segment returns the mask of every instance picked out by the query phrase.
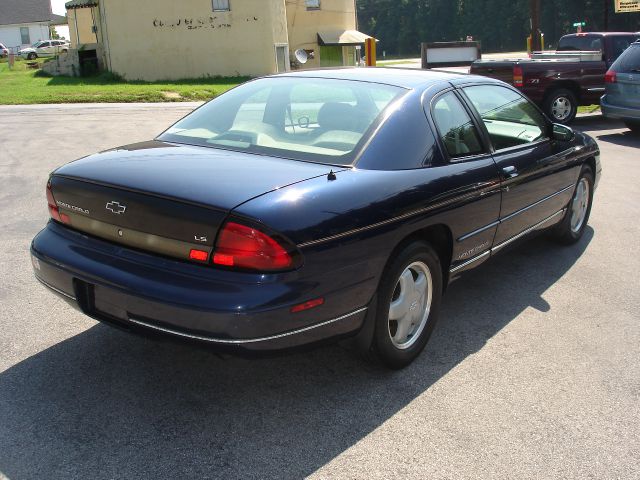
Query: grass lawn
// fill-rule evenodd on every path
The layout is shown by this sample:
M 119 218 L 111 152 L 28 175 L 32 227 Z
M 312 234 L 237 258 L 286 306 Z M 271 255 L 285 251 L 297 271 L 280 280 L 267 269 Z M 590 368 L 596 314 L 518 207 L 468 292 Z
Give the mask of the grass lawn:
M 66 77 L 45 77 L 37 70 L 28 70 L 25 61 L 17 60 L 13 69 L 9 70 L 6 58 L 0 62 L 0 104 L 6 105 L 21 104 L 70 103 L 159 102 L 202 101 L 210 99 L 249 79 L 244 77 L 232 78 L 215 78 L 175 81 L 149 82 L 127 82 L 107 73 L 89 77 L 78 78 Z
M 377 66 L 384 66 L 403 65 L 415 63 L 415 61 L 412 62 L 411 59 L 405 59 L 403 60 L 378 60 L 377 62 Z

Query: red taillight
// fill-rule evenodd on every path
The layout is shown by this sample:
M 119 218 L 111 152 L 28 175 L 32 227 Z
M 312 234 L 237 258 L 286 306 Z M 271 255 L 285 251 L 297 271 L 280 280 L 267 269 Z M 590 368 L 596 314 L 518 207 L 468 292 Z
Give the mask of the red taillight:
M 523 71 L 522 67 L 518 66 L 514 66 L 513 69 L 513 85 L 516 87 L 524 87 Z
M 268 235 L 254 228 L 236 223 L 230 222 L 223 227 L 218 240 L 212 260 L 214 264 L 223 266 L 261 271 L 270 271 L 283 270 L 292 267 L 294 262 L 290 253 L 277 241 Z
M 612 70 L 608 70 L 605 75 L 605 83 L 610 83 L 608 84 L 616 83 L 617 81 L 617 77 L 616 72 Z
M 296 313 L 304 311 L 320 306 L 324 304 L 324 298 L 319 298 L 317 299 L 311 300 L 301 304 L 295 306 L 290 309 L 290 313 Z
M 203 262 L 207 262 L 209 257 L 209 253 L 206 251 L 191 249 L 190 252 L 189 258 L 196 261 Z
M 56 202 L 53 195 L 51 187 L 51 182 L 47 183 L 46 193 L 48 205 L 49 212 L 52 219 L 59 222 L 66 224 L 70 224 L 71 220 L 68 215 L 60 212 Z
M 51 182 L 47 183 L 46 193 L 48 205 L 49 212 L 52 219 L 62 223 L 62 219 L 51 189 Z M 66 216 L 68 220 L 68 216 L 64 215 Z

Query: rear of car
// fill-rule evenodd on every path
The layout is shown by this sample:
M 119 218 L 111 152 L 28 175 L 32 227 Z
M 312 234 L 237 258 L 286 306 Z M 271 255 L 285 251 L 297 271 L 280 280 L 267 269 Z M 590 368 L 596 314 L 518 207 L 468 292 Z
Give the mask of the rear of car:
M 5 45 L 1 43 L 0 44 L 0 58 L 4 58 L 8 56 L 9 52 Z
M 308 231 L 274 226 L 289 204 L 301 201 L 305 192 L 316 184 L 327 185 L 343 175 L 384 116 L 384 110 L 407 89 L 374 83 L 277 77 L 252 81 L 219 97 L 171 127 L 156 141 L 122 147 L 73 162 L 54 171 L 46 189 L 51 221 L 34 239 L 31 252 L 37 279 L 91 318 L 127 329 L 162 332 L 234 350 L 277 350 L 295 347 L 355 331 L 361 326 L 375 283 L 367 268 L 372 262 L 331 263 L 332 252 L 303 251 L 300 245 L 312 238 Z M 243 211 L 262 198 L 269 206 L 268 212 L 249 216 Z M 314 215 L 327 216 L 331 213 L 312 210 Z
M 612 65 L 605 77 L 606 87 L 605 95 L 601 99 L 601 106 L 604 117 L 622 120 L 633 132 L 640 132 L 640 42 L 636 42 L 629 47 Z

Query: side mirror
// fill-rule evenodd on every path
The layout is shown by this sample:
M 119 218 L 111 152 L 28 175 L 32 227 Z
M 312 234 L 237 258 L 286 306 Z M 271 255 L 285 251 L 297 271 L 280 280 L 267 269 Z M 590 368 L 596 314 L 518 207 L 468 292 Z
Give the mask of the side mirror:
M 573 140 L 575 137 L 575 133 L 570 127 L 560 124 L 553 124 L 553 138 L 556 140 L 563 141 L 567 142 Z

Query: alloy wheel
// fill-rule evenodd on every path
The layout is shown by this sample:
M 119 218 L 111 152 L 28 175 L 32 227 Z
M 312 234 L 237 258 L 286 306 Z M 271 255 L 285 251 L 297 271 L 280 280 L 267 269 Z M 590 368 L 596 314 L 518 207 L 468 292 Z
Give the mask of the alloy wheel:
M 563 96 L 560 96 L 553 100 L 552 107 L 552 111 L 553 117 L 557 120 L 562 121 L 567 119 L 570 115 L 572 111 L 572 106 L 571 102 L 568 98 Z
M 590 189 L 588 180 L 582 177 L 578 184 L 572 201 L 571 214 L 571 228 L 572 232 L 577 233 L 581 230 L 585 220 L 588 208 L 590 196 Z
M 397 348 L 403 350 L 410 348 L 417 340 L 428 322 L 433 294 L 433 282 L 429 267 L 425 263 L 417 261 L 411 264 L 403 271 L 396 283 L 390 305 L 388 319 L 388 331 L 392 344 Z

